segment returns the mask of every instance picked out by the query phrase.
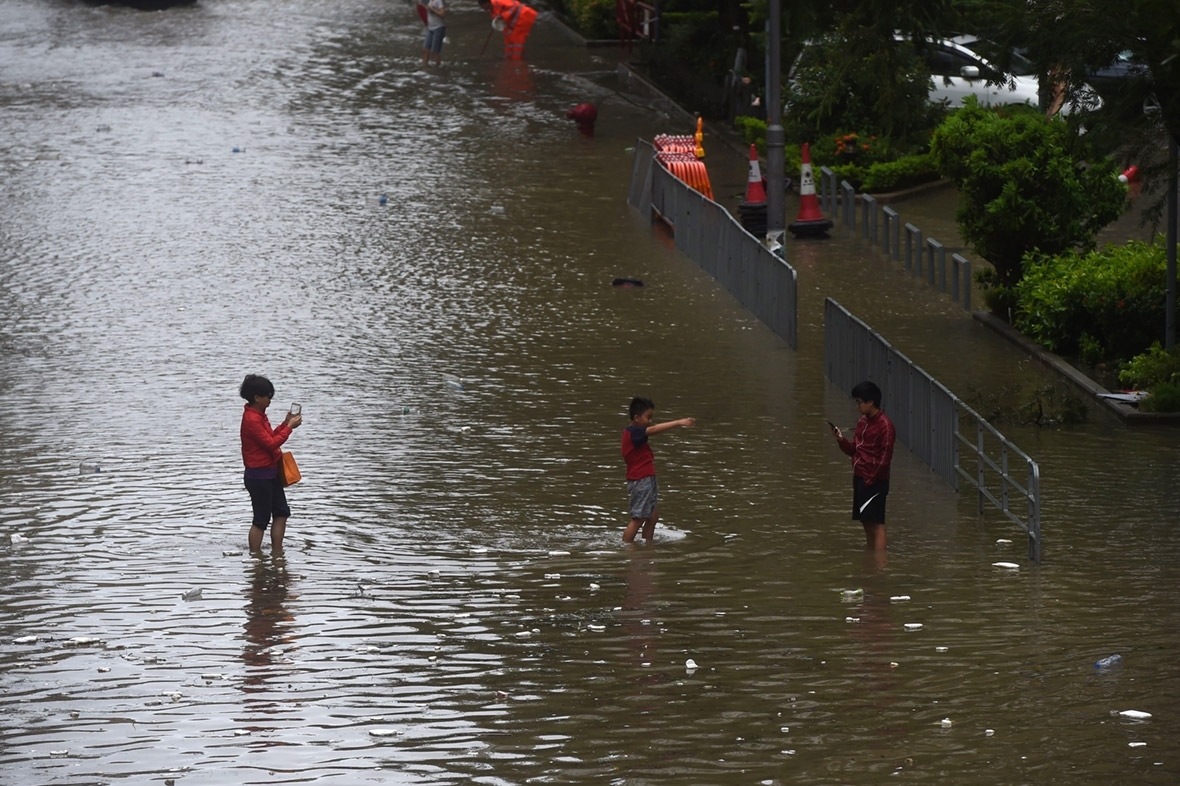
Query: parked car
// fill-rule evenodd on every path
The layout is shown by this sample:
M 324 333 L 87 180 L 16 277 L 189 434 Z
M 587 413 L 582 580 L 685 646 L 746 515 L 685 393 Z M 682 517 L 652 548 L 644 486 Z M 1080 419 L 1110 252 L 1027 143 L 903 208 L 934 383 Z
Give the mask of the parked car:
M 985 39 L 972 35 L 960 35 L 949 38 L 928 40 L 922 54 L 933 79 L 928 100 L 953 108 L 962 107 L 965 97 L 975 95 L 982 106 L 1028 103 L 1033 106 L 1041 106 L 1042 89 L 1033 64 L 1017 51 L 1010 52 L 1010 69 L 1005 72 L 993 65 L 997 50 L 995 45 Z M 1101 106 L 1102 98 L 1087 85 L 1082 92 L 1082 100 L 1094 109 Z M 794 78 L 806 56 L 808 45 L 806 45 L 792 67 L 789 80 Z M 1075 104 L 1066 104 L 1062 109 L 1066 114 L 1074 109 Z M 896 41 L 904 41 L 904 37 L 898 35 Z
M 1118 53 L 1108 66 L 1090 71 L 1085 79 L 1107 102 L 1122 111 L 1149 113 L 1159 110 L 1159 103 L 1152 89 L 1151 74 L 1148 66 L 1138 59 L 1131 50 Z

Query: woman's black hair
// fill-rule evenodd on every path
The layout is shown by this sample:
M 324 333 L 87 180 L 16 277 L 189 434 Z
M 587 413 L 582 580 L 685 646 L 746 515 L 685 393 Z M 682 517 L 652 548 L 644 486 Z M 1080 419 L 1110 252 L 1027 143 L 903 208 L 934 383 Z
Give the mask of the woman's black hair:
M 851 391 L 851 397 L 864 402 L 871 402 L 875 408 L 880 408 L 881 400 L 881 392 L 878 386 L 871 381 L 866 380 L 857 384 Z
M 253 374 L 247 374 L 240 388 L 240 394 L 243 399 L 252 404 L 256 396 L 264 396 L 273 397 L 275 390 L 273 384 L 264 376 Z

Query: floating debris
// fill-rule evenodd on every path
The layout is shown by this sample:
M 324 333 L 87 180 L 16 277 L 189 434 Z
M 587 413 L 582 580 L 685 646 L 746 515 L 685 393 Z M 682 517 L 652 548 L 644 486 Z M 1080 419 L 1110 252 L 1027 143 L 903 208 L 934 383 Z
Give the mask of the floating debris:
M 520 639 L 527 639 L 533 636 L 533 631 L 519 631 L 513 634 L 515 638 Z
M 223 557 L 234 557 L 241 556 L 242 553 L 241 550 L 223 550 Z
M 187 591 L 182 594 L 182 599 L 188 601 L 202 598 L 202 588 L 195 588 Z
M 605 625 L 596 623 L 592 623 L 587 625 L 587 629 L 592 632 L 602 632 L 606 629 Z
M 995 542 L 999 545 L 1010 545 L 1014 542 L 1010 539 L 1004 538 L 1000 538 Z
M 96 669 L 100 673 L 107 673 L 111 671 L 111 668 L 108 666 L 101 666 Z
M 1020 567 L 1019 564 L 1010 562 L 996 562 L 991 564 L 993 567 L 1001 569 L 1006 570 L 1018 571 Z
M 601 589 L 600 585 L 596 583 L 589 583 L 589 589 L 592 593 Z
M 69 756 L 69 750 L 50 750 L 50 756 L 56 758 L 60 758 Z
M 897 595 L 890 598 L 891 602 L 906 602 L 911 600 L 911 595 Z
M 561 573 L 546 573 L 543 577 L 547 580 L 557 580 L 561 579 Z
M 1135 710 L 1124 710 L 1117 713 L 1121 716 L 1129 719 L 1138 720 L 1144 720 L 1152 717 L 1151 713 Z
M 692 658 L 688 658 L 685 663 L 685 667 L 689 672 L 694 671 L 699 668 L 697 663 Z
M 847 589 L 841 591 L 841 596 L 844 601 L 853 601 L 863 599 L 864 595 L 864 591 L 862 587 L 857 589 Z
M 35 635 L 31 635 L 18 638 L 13 640 L 13 644 L 19 645 L 36 643 L 39 639 L 39 637 Z
M 940 726 L 943 728 L 949 728 L 952 726 L 952 722 L 950 718 L 945 718 L 940 721 Z
M 561 550 L 555 550 L 547 552 L 549 557 L 563 557 L 570 556 L 572 552 Z
M 1148 744 L 1142 741 L 1133 741 L 1128 743 L 1128 746 L 1133 748 L 1144 747 Z
M 99 639 L 91 637 L 80 636 L 78 637 L 74 637 L 64 642 L 66 646 L 86 646 L 99 643 Z
M 985 729 L 984 734 L 989 737 L 994 736 L 995 732 L 994 730 L 989 728 L 990 729 Z
M 944 653 L 948 652 L 948 647 L 944 646 L 936 646 L 935 651 L 939 653 Z
M 10 536 L 10 540 L 13 545 L 19 545 L 24 543 L 28 541 L 27 537 L 19 533 L 12 533 Z
M 922 629 L 923 625 L 922 623 L 904 623 L 903 628 L 908 631 L 916 631 Z
M 847 623 L 858 623 L 861 621 L 859 617 L 846 616 L 845 621 Z
M 369 735 L 374 737 L 383 738 L 394 737 L 400 735 L 401 732 L 395 729 L 384 728 L 369 729 Z

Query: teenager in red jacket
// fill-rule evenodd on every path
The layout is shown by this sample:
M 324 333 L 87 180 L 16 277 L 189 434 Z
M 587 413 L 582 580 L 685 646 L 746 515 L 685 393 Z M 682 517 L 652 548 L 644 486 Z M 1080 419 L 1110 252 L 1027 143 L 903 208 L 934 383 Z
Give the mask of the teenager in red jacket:
M 301 415 L 288 412 L 282 423 L 273 430 L 265 413 L 275 393 L 273 385 L 266 377 L 251 374 L 246 376 L 240 388 L 240 394 L 245 401 L 240 431 L 244 471 L 244 484 L 250 496 L 253 513 L 252 524 L 248 537 L 250 552 L 261 550 L 262 538 L 269 524 L 271 531 L 271 543 L 274 552 L 281 552 L 286 523 L 290 513 L 278 468 L 282 453 L 281 447 L 302 421 Z
M 878 386 L 870 381 L 862 381 L 852 389 L 851 394 L 861 415 L 852 442 L 846 439 L 839 428 L 832 425 L 831 429 L 841 450 L 852 458 L 854 490 L 852 518 L 861 522 L 865 532 L 867 548 L 871 551 L 883 551 L 887 548 L 885 522 L 885 504 L 889 489 L 890 469 L 895 440 L 895 429 L 891 421 L 880 408 L 881 392 Z
M 493 15 L 493 26 L 503 31 L 506 58 L 516 60 L 521 59 L 525 42 L 537 16 L 536 10 L 516 0 L 479 0 L 479 5 Z M 501 20 L 500 24 L 495 20 Z

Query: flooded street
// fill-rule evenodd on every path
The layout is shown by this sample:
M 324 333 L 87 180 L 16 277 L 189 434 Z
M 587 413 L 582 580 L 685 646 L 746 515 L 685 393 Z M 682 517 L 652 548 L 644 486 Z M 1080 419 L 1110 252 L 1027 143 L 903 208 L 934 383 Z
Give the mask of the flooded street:
M 421 23 L 406 2 L 214 0 L 155 14 L 60 0 L 0 0 L 0 783 L 9 784 L 763 784 L 877 784 L 888 776 L 925 784 L 1171 784 L 1180 779 L 1179 471 L 1174 429 L 1130 429 L 1094 409 L 1089 424 L 1065 429 L 1001 426 L 1042 468 L 1044 565 L 1026 563 L 1023 533 L 945 487 L 901 448 L 894 460 L 887 563 L 866 558 L 860 526 L 849 519 L 851 469 L 823 424 L 854 425 L 852 401 L 823 381 L 822 298 L 835 297 L 963 399 L 1041 380 L 1041 371 L 951 303 L 856 237 L 787 245 L 800 284 L 800 348 L 792 352 L 624 203 L 635 138 L 692 130 L 616 84 L 614 50 L 583 50 L 542 14 L 517 65 L 502 61 L 502 45 L 475 4 L 455 5 L 440 69 L 421 70 Z M 283 557 L 248 555 L 249 500 L 242 486 L 239 383 L 247 372 L 265 373 L 277 386 L 271 421 L 300 401 L 305 421 L 287 444 L 301 466 Z M 663 515 L 653 545 L 623 547 L 626 495 L 618 440 L 632 395 L 654 398 L 657 420 L 694 416 L 698 426 L 654 437 Z M 719 149 L 710 167 L 720 202 L 740 191 L 745 164 Z M 597 137 L 581 138 L 564 111 L 586 100 L 599 105 Z M 920 226 L 949 219 L 938 197 L 897 209 Z M 643 279 L 644 288 L 612 289 L 616 276 Z M 1117 652 L 1123 663 L 1098 671 L 1094 661 Z

